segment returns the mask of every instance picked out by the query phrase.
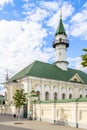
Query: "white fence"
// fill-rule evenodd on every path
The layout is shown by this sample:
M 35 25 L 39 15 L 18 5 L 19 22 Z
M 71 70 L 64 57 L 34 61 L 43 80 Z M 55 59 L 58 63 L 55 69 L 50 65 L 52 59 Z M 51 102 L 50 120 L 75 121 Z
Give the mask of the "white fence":
M 78 128 L 83 128 L 87 129 L 87 102 L 70 102 L 66 103 L 35 103 L 33 106 L 33 118 L 41 121 L 50 122 L 61 125 L 67 125 Z

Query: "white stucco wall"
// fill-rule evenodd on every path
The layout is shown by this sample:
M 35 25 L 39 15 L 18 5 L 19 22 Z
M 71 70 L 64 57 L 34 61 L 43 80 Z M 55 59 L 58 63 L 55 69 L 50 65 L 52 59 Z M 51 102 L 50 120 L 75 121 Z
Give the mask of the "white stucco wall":
M 33 104 L 33 118 L 41 121 L 49 122 L 62 125 L 67 125 L 78 128 L 82 128 L 87 129 L 87 102 L 72 102 L 68 103 L 41 103 Z

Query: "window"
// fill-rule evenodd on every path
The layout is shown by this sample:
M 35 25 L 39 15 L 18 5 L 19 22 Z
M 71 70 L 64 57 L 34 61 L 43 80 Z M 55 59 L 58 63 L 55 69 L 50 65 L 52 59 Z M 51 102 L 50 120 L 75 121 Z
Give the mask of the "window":
M 72 97 L 72 94 L 69 94 L 69 99 L 73 98 Z
M 62 99 L 65 99 L 65 93 L 62 94 Z
M 75 81 L 77 82 L 77 79 L 75 77 L 74 80 Z
M 55 91 L 54 96 L 54 100 L 57 100 L 57 93 Z
M 62 38 L 59 38 L 59 42 L 62 42 Z
M 45 100 L 49 100 L 49 93 L 47 91 L 45 94 Z
M 41 92 L 37 91 L 38 100 L 40 100 L 40 93 Z
M 82 98 L 82 94 L 80 94 L 80 98 Z

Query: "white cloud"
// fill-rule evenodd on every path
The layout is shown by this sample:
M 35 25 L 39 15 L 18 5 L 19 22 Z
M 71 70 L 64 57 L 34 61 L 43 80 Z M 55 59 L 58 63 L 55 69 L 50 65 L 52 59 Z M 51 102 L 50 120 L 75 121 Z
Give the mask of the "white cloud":
M 87 4 L 84 4 L 81 11 L 75 14 L 72 18 L 70 22 L 71 22 L 71 30 L 70 28 L 71 32 L 71 36 L 72 35 L 76 37 L 80 37 L 79 36 L 83 39 L 87 40 L 87 14 L 86 16 L 87 12 Z
M 13 73 L 17 72 L 22 69 L 27 65 L 28 65 L 33 61 L 35 60 L 48 61 L 48 58 L 49 60 L 51 55 L 52 57 L 50 50 L 48 53 L 46 49 L 41 50 L 42 47 L 44 47 L 44 40 L 43 40 L 47 35 L 46 29 L 42 28 L 42 25 L 32 21 L 26 22 L 28 21 L 9 21 L 3 20 L 1 21 L 0 22 L 0 35 L 1 33 L 0 40 L 0 69 L 1 67 L 0 72 L 2 76 L 2 78 L 0 78 L 0 80 L 5 79 L 6 69 L 8 69 L 10 71 L 10 75 L 11 77 Z
M 41 20 L 41 21 L 47 17 L 48 16 L 48 12 L 46 10 L 39 8 L 37 8 L 31 12 L 31 14 L 26 17 L 27 20 L 31 20 L 37 22 Z M 28 12 L 27 11 L 27 13 L 28 13 Z
M 10 3 L 8 2 L 12 3 L 14 1 L 12 0 L 0 0 L 0 5 L 4 5 L 6 3 Z
M 71 16 L 74 11 L 74 7 L 72 7 L 72 5 L 67 2 L 64 2 L 60 8 L 58 10 L 50 19 L 48 22 L 48 26 L 53 27 L 55 30 L 57 28 L 59 19 L 60 15 L 59 17 L 60 13 L 60 9 L 62 8 L 62 18 L 64 21 L 67 17 Z M 65 14 L 65 12 L 66 12 L 66 13 Z M 66 24 L 66 26 L 67 26 L 67 25 Z
M 24 2 L 28 2 L 28 0 L 23 0 Z
M 5 90 L 3 85 L 1 85 L 0 88 L 0 94 L 3 95 L 5 94 Z
M 71 35 L 76 36 L 74 37 L 79 37 L 79 35 L 81 39 L 82 38 L 86 40 L 87 40 L 87 22 L 83 22 L 79 23 L 76 24 L 75 22 L 72 26 L 71 31 Z
M 0 9 L 3 9 L 4 5 L 10 3 L 12 4 L 13 2 L 13 0 L 0 0 Z
M 58 10 L 59 6 L 61 3 L 58 1 L 59 2 L 55 1 L 50 1 L 52 2 L 48 1 L 50 2 L 43 1 L 39 3 L 41 4 L 40 5 L 41 7 L 46 9 L 50 11 L 51 9 L 51 11 L 55 10 L 53 11 Z
M 80 58 L 82 57 L 76 57 L 74 58 L 67 58 L 67 61 L 69 61 L 69 67 L 75 69 L 85 71 L 83 72 L 87 73 L 87 67 L 83 67 L 81 64 L 82 59 Z

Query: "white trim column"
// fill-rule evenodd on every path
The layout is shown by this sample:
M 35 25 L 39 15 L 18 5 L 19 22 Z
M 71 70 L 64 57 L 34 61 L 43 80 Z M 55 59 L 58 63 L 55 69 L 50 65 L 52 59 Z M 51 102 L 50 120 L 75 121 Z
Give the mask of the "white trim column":
M 58 99 L 62 99 L 62 97 L 61 86 L 59 86 L 59 92 Z
M 42 98 L 41 100 L 45 100 L 45 96 L 44 87 L 44 79 L 42 79 L 42 92 L 41 90 L 42 94 L 41 92 Z
M 10 102 L 13 101 L 13 89 L 11 88 L 13 88 L 11 83 L 10 88 Z

